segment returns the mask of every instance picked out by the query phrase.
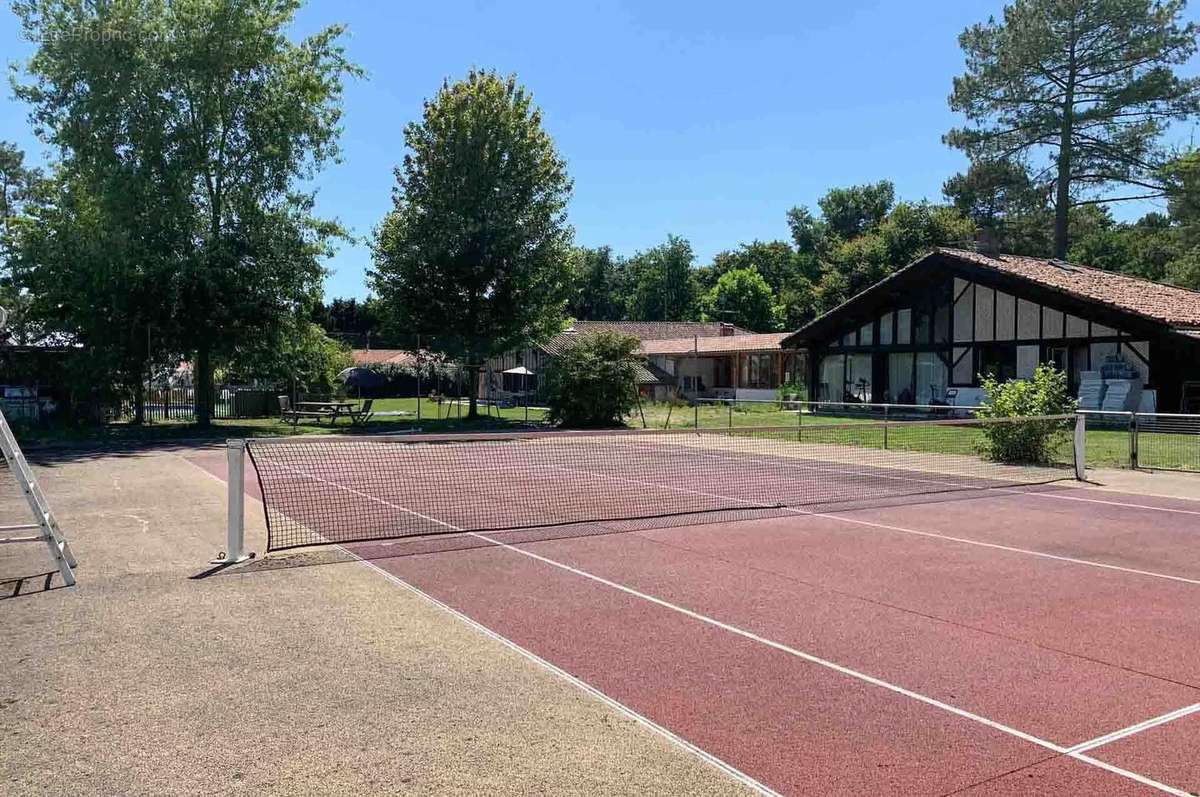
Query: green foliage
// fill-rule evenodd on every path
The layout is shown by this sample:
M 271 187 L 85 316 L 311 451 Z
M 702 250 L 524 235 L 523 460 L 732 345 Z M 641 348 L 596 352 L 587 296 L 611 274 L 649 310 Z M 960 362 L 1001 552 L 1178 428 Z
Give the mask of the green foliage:
M 589 320 L 610 321 L 622 319 L 625 315 L 629 290 L 625 262 L 614 258 L 610 247 L 591 248 L 580 247 L 573 250 L 571 261 L 573 269 L 573 292 L 567 306 L 567 312 L 573 318 Z
M 277 385 L 293 385 L 307 392 L 329 395 L 339 386 L 335 377 L 343 370 L 352 366 L 353 361 L 349 347 L 328 337 L 320 326 L 297 316 L 280 342 L 268 346 L 258 345 L 248 340 L 246 346 L 236 352 L 227 365 L 227 378 L 236 381 L 265 380 Z
M 985 396 L 981 409 L 977 411 L 977 417 L 987 419 L 1022 418 L 1073 413 L 1075 409 L 1075 401 L 1069 394 L 1067 375 L 1050 364 L 1043 364 L 1036 368 L 1032 379 L 1001 382 L 991 376 L 981 375 L 980 380 Z M 1062 443 L 1069 427 L 1064 421 L 1045 420 L 993 424 L 985 427 L 981 448 L 982 454 L 995 461 L 1009 463 L 1050 463 Z
M 589 428 L 619 426 L 636 405 L 637 395 L 636 373 L 639 360 L 635 353 L 639 343 L 634 337 L 611 332 L 603 332 L 580 337 L 565 353 L 551 361 L 546 373 L 545 398 L 550 409 L 548 420 L 566 427 Z
M 541 115 L 528 92 L 512 77 L 504 78 L 492 72 L 471 71 L 464 80 L 446 84 L 425 105 L 422 119 L 404 128 L 408 151 L 398 172 L 394 206 L 375 233 L 373 270 L 368 276 L 395 330 L 438 334 L 442 350 L 475 366 L 488 357 L 544 339 L 561 329 L 572 276 L 570 249 L 572 232 L 566 222 L 566 204 L 572 187 L 564 163 L 541 124 Z M 477 412 L 473 392 L 469 414 Z
M 13 6 L 28 39 L 40 44 L 26 67 L 31 81 L 16 86 L 17 96 L 32 105 L 32 119 L 41 137 L 61 151 L 54 223 L 78 240 L 35 243 L 49 259 L 34 260 L 37 284 L 59 294 L 44 297 L 49 308 L 61 308 L 64 323 L 85 333 L 96 350 L 120 346 L 86 315 L 108 312 L 107 325 L 140 339 L 149 336 L 179 356 L 193 356 L 197 382 L 197 416 L 202 425 L 209 421 L 212 375 L 218 361 L 231 359 L 248 338 L 282 343 L 290 318 L 318 292 L 331 241 L 345 235 L 337 225 L 314 217 L 312 195 L 297 190 L 324 162 L 337 157 L 343 79 L 361 72 L 346 60 L 338 41 L 344 29 L 332 25 L 295 44 L 286 37 L 300 2 L 284 0 L 264 6 L 255 0 L 186 0 L 174 3 L 84 4 L 52 0 L 22 0 Z M 94 234 L 67 214 L 78 211 L 95 220 Z M 132 344 L 118 355 L 123 362 L 137 357 Z
M 1105 0 L 1101 2 L 1063 2 L 1059 0 L 1018 0 L 1005 7 L 1003 21 L 993 20 L 967 28 L 958 39 L 966 57 L 966 72 L 955 79 L 950 108 L 965 115 L 972 125 L 951 130 L 944 141 L 964 151 L 974 164 L 1051 154 L 1050 162 L 1037 172 L 1036 183 L 1055 192 L 1055 257 L 1067 256 L 1069 207 L 1098 196 L 1103 201 L 1162 195 L 1160 167 L 1167 157 L 1159 141 L 1170 122 L 1188 117 L 1200 107 L 1200 78 L 1179 78 L 1172 67 L 1185 63 L 1196 50 L 1197 27 L 1192 23 L 1181 24 L 1184 0 Z M 1107 190 L 1122 185 L 1134 196 L 1115 197 Z
M 733 269 L 722 274 L 713 287 L 701 300 L 702 316 L 705 320 L 729 322 L 746 329 L 757 332 L 771 331 L 775 328 L 776 316 L 771 289 L 755 267 Z
M 690 320 L 696 316 L 697 288 L 696 277 L 692 268 L 694 257 L 690 242 L 671 234 L 665 243 L 635 255 L 627 261 L 631 290 L 627 311 L 627 318 L 646 321 L 673 321 Z
M 855 238 L 879 225 L 889 213 L 895 202 L 895 187 L 890 181 L 884 180 L 877 183 L 830 189 L 818 202 L 825 228 L 830 233 L 844 239 Z
M 925 202 L 915 203 L 901 202 L 855 237 L 846 238 L 836 235 L 826 235 L 818 241 L 817 255 L 820 259 L 822 272 L 815 290 L 818 310 L 825 311 L 872 285 L 936 246 L 961 244 L 974 238 L 974 224 L 954 209 Z

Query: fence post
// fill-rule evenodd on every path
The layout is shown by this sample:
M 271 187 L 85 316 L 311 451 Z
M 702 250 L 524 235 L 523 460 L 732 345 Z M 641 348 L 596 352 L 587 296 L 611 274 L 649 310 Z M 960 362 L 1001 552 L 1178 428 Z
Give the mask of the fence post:
M 885 404 L 883 407 L 883 446 L 884 450 L 888 450 L 889 446 L 889 405 Z
M 699 430 L 699 399 L 697 387 L 699 383 L 698 380 L 698 335 L 693 338 L 693 354 L 692 358 L 693 368 L 693 400 L 694 430 Z
M 1074 435 L 1074 462 L 1076 478 L 1081 481 L 1086 479 L 1086 414 L 1082 412 L 1077 412 Z
M 734 400 L 728 400 L 728 428 L 732 429 L 733 425 Z
M 422 392 L 421 387 L 421 369 L 422 365 L 420 343 L 420 336 L 418 333 L 415 338 L 416 347 L 415 352 L 416 376 L 416 392 L 417 420 L 420 421 L 422 417 L 421 404 L 422 404 L 421 397 Z
M 1139 434 L 1137 418 L 1137 414 L 1130 412 L 1129 428 L 1130 436 L 1129 440 L 1130 444 L 1130 468 L 1136 470 L 1139 466 Z
M 803 413 L 798 411 L 797 414 L 797 443 L 802 442 L 802 417 Z

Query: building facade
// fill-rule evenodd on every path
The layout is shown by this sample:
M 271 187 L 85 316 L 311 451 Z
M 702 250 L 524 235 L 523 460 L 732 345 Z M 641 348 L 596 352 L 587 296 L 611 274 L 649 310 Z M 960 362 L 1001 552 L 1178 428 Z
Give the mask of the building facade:
M 1052 363 L 1066 372 L 1073 392 L 1098 374 L 1118 371 L 1140 386 L 1136 408 L 1161 411 L 1200 410 L 1191 404 L 1200 380 L 1200 293 L 1060 261 L 1003 255 L 991 256 L 963 250 L 937 249 L 787 337 L 784 347 L 809 349 L 809 392 L 816 400 L 910 404 L 976 404 L 981 399 L 980 376 L 991 375 L 1004 379 L 1030 377 L 1039 363 Z

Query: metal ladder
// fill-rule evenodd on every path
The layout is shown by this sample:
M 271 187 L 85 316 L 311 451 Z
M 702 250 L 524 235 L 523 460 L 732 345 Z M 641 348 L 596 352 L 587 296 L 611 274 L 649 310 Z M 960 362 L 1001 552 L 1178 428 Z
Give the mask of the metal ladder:
M 77 562 L 50 509 L 46 497 L 39 487 L 27 462 L 4 415 L 0 411 L 0 449 L 9 469 L 23 493 L 32 512 L 35 523 L 0 526 L 0 534 L 16 532 L 38 530 L 37 534 L 13 537 L 0 537 L 0 543 L 45 542 L 66 586 L 71 586 L 76 583 L 74 572 Z

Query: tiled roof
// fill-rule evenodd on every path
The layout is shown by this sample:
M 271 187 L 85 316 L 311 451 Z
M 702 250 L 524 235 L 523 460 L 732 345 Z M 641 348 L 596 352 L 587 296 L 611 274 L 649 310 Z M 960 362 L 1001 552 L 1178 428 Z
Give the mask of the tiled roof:
M 639 385 L 675 385 L 675 379 L 672 375 L 652 363 L 639 363 L 636 368 L 636 380 Z
M 1053 289 L 1173 326 L 1184 327 L 1200 327 L 1200 293 L 1123 274 L 1053 260 L 1011 255 L 992 256 L 965 250 L 942 248 L 934 251 L 943 255 L 965 261 L 977 266 L 1025 279 Z
M 353 349 L 351 353 L 355 366 L 382 365 L 413 365 L 416 361 L 413 352 L 404 350 L 392 349 Z
M 601 332 L 618 332 L 636 337 L 641 341 L 696 337 L 705 338 L 721 336 L 745 336 L 753 333 L 734 325 L 715 322 L 645 322 L 623 321 L 573 321 L 565 331 L 540 345 L 547 354 L 558 354 L 570 347 L 579 336 Z
M 682 338 L 644 341 L 637 351 L 644 355 L 686 355 L 695 352 L 700 355 L 722 354 L 740 352 L 781 350 L 783 339 L 789 337 L 790 333 L 749 333 L 742 335 L 719 337 Z

